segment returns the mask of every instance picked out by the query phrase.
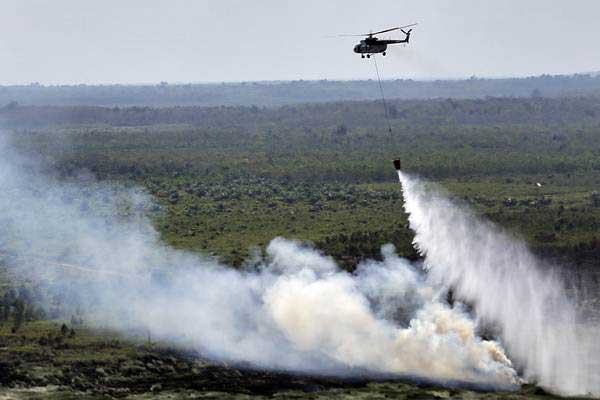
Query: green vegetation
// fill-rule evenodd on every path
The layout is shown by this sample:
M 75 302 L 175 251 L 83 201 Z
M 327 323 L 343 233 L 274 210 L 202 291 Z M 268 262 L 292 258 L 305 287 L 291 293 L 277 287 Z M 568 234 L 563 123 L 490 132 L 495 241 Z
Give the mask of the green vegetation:
M 277 235 L 312 241 L 350 269 L 364 257 L 378 257 L 380 245 L 392 241 L 404 257 L 416 258 L 402 208 L 401 193 L 390 160 L 401 155 L 408 170 L 435 181 L 501 225 L 522 236 L 540 253 L 579 265 L 597 266 L 600 214 L 598 191 L 600 180 L 600 98 L 551 98 L 464 100 L 393 101 L 389 104 L 393 133 L 388 132 L 380 101 L 297 105 L 271 109 L 247 107 L 192 108 L 139 108 L 15 107 L 0 113 L 5 126 L 13 126 L 13 140 L 20 149 L 45 157 L 47 164 L 67 177 L 88 169 L 100 178 L 145 187 L 163 207 L 151 213 L 165 241 L 178 247 L 216 254 L 229 263 L 240 265 L 253 246 L 263 247 Z
M 67 106 L 63 107 L 9 105 L 0 110 L 0 124 L 10 130 L 10 140 L 21 151 L 38 156 L 48 170 L 56 171 L 65 179 L 76 179 L 90 170 L 98 179 L 146 189 L 158 203 L 145 209 L 165 242 L 183 249 L 214 254 L 230 265 L 239 266 L 257 247 L 260 252 L 276 236 L 309 240 L 350 271 L 364 258 L 378 258 L 381 245 L 392 242 L 403 257 L 418 259 L 411 243 L 413 237 L 402 209 L 402 194 L 390 160 L 400 156 L 406 169 L 436 182 L 456 198 L 526 241 L 538 254 L 568 267 L 570 272 L 599 271 L 600 252 L 600 97 L 535 98 L 509 98 L 422 100 L 395 100 L 389 102 L 392 132 L 388 131 L 381 102 L 365 101 L 288 105 L 277 108 L 231 107 L 112 108 Z M 201 361 L 198 355 L 185 354 L 147 339 L 144 333 L 129 339 L 83 324 L 75 310 L 60 309 L 60 297 L 53 305 L 40 304 L 39 292 L 50 288 L 34 288 L 17 279 L 6 258 L 0 260 L 0 384 L 11 387 L 9 395 L 32 399 L 39 395 L 23 387 L 59 385 L 39 398 L 76 398 L 84 392 L 91 398 L 125 397 L 141 399 L 158 390 L 159 396 L 223 398 L 256 395 L 306 398 L 304 391 L 319 390 L 310 398 L 459 397 L 497 396 L 395 383 L 372 384 L 242 370 Z M 512 398 L 547 398 L 539 389 L 527 387 Z
M 484 393 L 461 389 L 449 389 L 434 385 L 387 381 L 380 382 L 358 378 L 351 379 L 311 376 L 300 376 L 276 372 L 242 369 L 205 360 L 201 355 L 175 348 L 163 343 L 156 343 L 145 335 L 123 337 L 111 331 L 97 327 L 91 329 L 77 325 L 73 327 L 68 321 L 50 320 L 27 323 L 27 329 L 17 334 L 0 325 L 0 397 L 11 399 L 86 399 L 92 400 L 122 398 L 127 399 L 246 399 L 251 398 L 330 399 L 383 399 L 387 398 L 406 399 L 422 398 L 435 399 L 494 399 L 507 398 L 516 400 L 533 399 L 556 399 L 538 388 L 529 385 L 514 393 Z
M 18 86 L 0 86 L 0 105 L 19 103 L 25 105 L 77 105 L 114 107 L 135 106 L 167 107 L 174 106 L 192 106 L 251 105 L 273 107 L 287 104 L 375 99 L 381 98 L 376 80 L 358 81 L 300 81 L 222 83 L 218 84 L 169 84 L 165 82 L 157 85 L 73 85 L 42 86 L 36 83 Z M 525 78 L 485 79 L 473 77 L 468 80 L 415 81 L 408 79 L 394 79 L 385 81 L 385 90 L 390 98 L 417 99 L 446 98 L 483 98 L 488 96 L 525 97 L 549 97 L 600 94 L 600 78 L 597 74 L 585 74 L 530 77 Z M 383 67 L 384 76 L 387 70 Z

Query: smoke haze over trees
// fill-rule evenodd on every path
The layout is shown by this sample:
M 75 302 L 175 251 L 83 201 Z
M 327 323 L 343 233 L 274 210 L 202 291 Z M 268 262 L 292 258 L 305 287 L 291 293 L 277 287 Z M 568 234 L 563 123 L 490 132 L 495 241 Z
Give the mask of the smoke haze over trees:
M 18 86 L 0 86 L 0 106 L 14 102 L 25 105 L 53 105 L 128 106 L 150 106 L 154 107 L 189 106 L 252 105 L 271 107 L 296 103 L 380 99 L 380 93 L 376 80 L 348 81 L 323 80 L 311 81 L 249 82 L 213 84 L 169 84 L 165 82 L 158 85 L 68 85 L 45 86 L 34 84 Z M 442 80 L 422 81 L 406 79 L 385 80 L 384 86 L 388 98 L 409 99 L 453 98 L 514 97 L 552 97 L 600 94 L 600 75 L 581 74 L 577 75 L 544 75 L 539 77 L 486 79 L 474 77 L 468 80 Z

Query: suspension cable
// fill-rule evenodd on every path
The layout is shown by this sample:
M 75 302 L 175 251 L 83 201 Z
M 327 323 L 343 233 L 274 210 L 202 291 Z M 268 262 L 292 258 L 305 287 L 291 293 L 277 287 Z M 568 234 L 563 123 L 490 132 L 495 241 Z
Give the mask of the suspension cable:
M 373 58 L 377 75 L 379 87 L 383 103 L 384 110 L 384 114 L 387 123 L 390 136 L 392 135 L 392 130 L 387 108 L 386 101 L 381 81 L 378 67 L 375 54 L 373 54 Z

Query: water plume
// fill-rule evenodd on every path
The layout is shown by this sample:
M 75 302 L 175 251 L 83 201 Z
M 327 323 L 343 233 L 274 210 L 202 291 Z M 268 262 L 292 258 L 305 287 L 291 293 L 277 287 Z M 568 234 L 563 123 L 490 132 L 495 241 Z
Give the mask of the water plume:
M 414 245 L 424 257 L 429 279 L 433 283 L 451 288 L 456 298 L 471 304 L 478 319 L 494 328 L 502 339 L 512 361 L 523 371 L 524 377 L 556 393 L 567 395 L 600 395 L 600 370 L 596 360 L 600 359 L 600 343 L 597 338 L 598 327 L 578 317 L 575 304 L 566 291 L 565 284 L 550 266 L 546 265 L 533 255 L 524 243 L 493 224 L 478 217 L 465 206 L 449 199 L 440 188 L 399 171 L 399 176 L 403 189 L 405 210 L 409 215 L 410 226 L 415 232 Z

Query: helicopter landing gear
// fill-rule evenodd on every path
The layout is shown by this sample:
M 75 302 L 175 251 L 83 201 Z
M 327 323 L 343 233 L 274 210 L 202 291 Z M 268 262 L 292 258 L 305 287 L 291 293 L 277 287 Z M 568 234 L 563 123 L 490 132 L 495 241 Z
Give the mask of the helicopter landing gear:
M 365 56 L 364 54 L 363 54 L 361 54 L 361 58 L 363 58 L 364 60 Z
M 386 52 L 384 52 L 383 51 L 382 56 L 386 56 Z
M 369 54 L 367 54 L 366 57 L 369 58 L 372 56 Z

